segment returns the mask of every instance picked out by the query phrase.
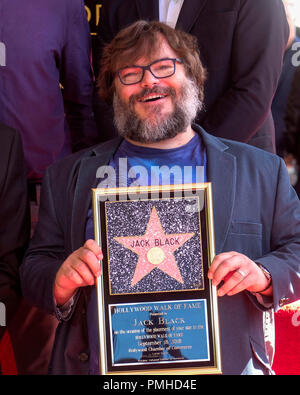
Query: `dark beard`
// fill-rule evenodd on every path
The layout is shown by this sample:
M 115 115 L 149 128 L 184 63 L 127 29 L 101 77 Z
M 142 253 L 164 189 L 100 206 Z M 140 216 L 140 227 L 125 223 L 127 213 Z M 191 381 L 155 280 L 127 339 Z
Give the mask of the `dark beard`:
M 185 131 L 197 115 L 197 111 L 201 108 L 201 103 L 198 97 L 198 88 L 191 80 L 187 80 L 188 82 L 181 90 L 179 100 L 176 96 L 176 91 L 172 88 L 167 88 L 155 87 L 151 89 L 145 89 L 138 95 L 133 95 L 130 97 L 129 104 L 124 103 L 116 93 L 113 102 L 114 108 L 114 122 L 120 136 L 129 138 L 134 141 L 142 143 L 153 143 L 172 138 L 180 133 Z M 153 106 L 153 112 L 158 116 L 150 121 L 139 117 L 134 110 L 134 104 L 138 99 L 151 93 L 166 94 L 170 96 L 174 103 L 174 111 L 170 114 L 163 116 L 160 115 L 160 105 Z

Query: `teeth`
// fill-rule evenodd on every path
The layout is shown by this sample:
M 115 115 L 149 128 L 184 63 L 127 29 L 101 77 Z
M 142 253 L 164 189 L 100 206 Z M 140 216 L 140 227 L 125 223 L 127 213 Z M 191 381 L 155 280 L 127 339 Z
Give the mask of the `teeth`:
M 151 95 L 144 99 L 141 99 L 142 102 L 147 102 L 147 101 L 159 99 L 165 97 L 162 95 Z

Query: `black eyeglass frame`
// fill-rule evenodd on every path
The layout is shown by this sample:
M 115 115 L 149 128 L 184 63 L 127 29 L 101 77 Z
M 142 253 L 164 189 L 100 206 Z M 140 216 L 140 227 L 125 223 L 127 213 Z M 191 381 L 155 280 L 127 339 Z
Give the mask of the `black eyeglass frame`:
M 147 66 L 143 66 L 137 65 L 126 66 L 118 70 L 115 74 L 118 75 L 120 82 L 124 85 L 133 85 L 139 83 L 143 80 L 145 72 L 147 69 L 155 78 L 159 79 L 168 78 L 175 74 L 176 70 L 176 62 L 177 62 L 181 64 L 184 62 L 179 58 L 171 58 L 165 57 L 167 58 L 163 58 L 156 60 L 148 65 Z M 159 62 L 163 61 L 166 60 L 171 60 L 173 63 L 174 68 L 173 72 L 169 75 L 163 77 L 159 77 L 154 74 L 151 69 L 151 66 Z M 138 81 L 131 83 L 125 83 L 122 79 L 120 73 L 123 70 L 132 67 L 136 67 L 142 69 L 142 73 L 141 77 Z

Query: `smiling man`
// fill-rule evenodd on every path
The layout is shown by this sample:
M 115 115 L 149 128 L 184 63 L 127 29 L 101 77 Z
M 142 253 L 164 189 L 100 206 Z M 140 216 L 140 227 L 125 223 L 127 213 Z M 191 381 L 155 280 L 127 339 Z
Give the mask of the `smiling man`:
M 271 374 L 272 370 L 265 347 L 264 314 L 300 298 L 300 210 L 298 198 L 291 187 L 285 165 L 279 157 L 243 144 L 214 137 L 192 122 L 201 109 L 205 72 L 201 64 L 195 38 L 158 22 L 139 21 L 120 32 L 105 49 L 99 82 L 102 97 L 114 104 L 115 122 L 121 137 L 72 156 L 52 166 L 48 171 L 43 184 L 39 222 L 21 271 L 24 294 L 35 304 L 55 314 L 60 322 L 57 332 L 50 372 L 61 374 L 99 374 L 99 342 L 97 326 L 97 309 L 95 279 L 102 274 L 98 260 L 103 258 L 101 249 L 93 239 L 93 223 L 91 205 L 91 188 L 104 181 L 95 176 L 113 169 L 118 175 L 119 185 L 133 185 L 138 179 L 139 185 L 164 184 L 160 173 L 153 177 L 152 170 L 174 167 L 181 169 L 189 166 L 190 172 L 181 172 L 181 183 L 207 181 L 212 183 L 215 230 L 215 247 L 217 253 L 207 275 L 218 288 L 223 374 Z M 126 165 L 141 171 L 124 172 L 122 159 L 126 159 Z M 197 176 L 196 167 L 204 168 L 201 180 Z M 175 176 L 167 182 L 180 182 Z
M 187 142 L 194 134 L 191 127 L 191 123 L 195 117 L 200 106 L 197 87 L 194 82 L 187 78 L 181 60 L 176 58 L 176 54 L 161 36 L 158 40 L 160 47 L 156 53 L 157 59 L 146 66 L 130 67 L 121 68 L 118 72 L 119 80 L 116 81 L 116 89 L 118 93 L 114 95 L 115 123 L 120 134 L 130 140 L 134 140 L 140 143 L 152 144 L 176 137 L 181 131 L 189 131 L 184 136 Z M 145 59 L 140 59 L 139 64 L 145 64 Z

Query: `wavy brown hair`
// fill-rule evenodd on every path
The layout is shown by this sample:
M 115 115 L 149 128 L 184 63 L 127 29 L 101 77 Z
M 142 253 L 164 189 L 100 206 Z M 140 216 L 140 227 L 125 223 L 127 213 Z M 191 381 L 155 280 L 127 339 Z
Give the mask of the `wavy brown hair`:
M 139 58 L 152 55 L 159 46 L 159 36 L 161 35 L 165 38 L 169 45 L 183 62 L 187 75 L 195 82 L 199 89 L 199 99 L 203 101 L 204 82 L 206 77 L 206 72 L 200 60 L 197 38 L 180 30 L 176 30 L 163 23 L 156 21 L 145 21 L 141 20 L 134 23 L 120 31 L 115 37 L 103 50 L 98 79 L 98 86 L 100 97 L 110 104 L 112 102 L 114 91 L 114 82 L 115 74 L 121 67 L 130 66 Z

